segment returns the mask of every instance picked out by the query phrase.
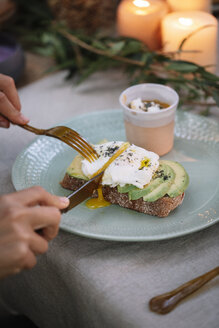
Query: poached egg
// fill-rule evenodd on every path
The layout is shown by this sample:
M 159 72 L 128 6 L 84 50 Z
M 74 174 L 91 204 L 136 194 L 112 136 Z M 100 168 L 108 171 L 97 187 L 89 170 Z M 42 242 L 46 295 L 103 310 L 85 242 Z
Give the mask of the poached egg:
M 105 171 L 102 180 L 102 185 L 108 185 L 112 187 L 116 187 L 118 185 L 123 186 L 127 184 L 131 184 L 141 189 L 150 182 L 153 176 L 159 165 L 159 156 L 153 152 L 148 151 L 140 147 L 134 145 L 130 145 L 127 149 L 110 164 Z M 85 175 L 90 178 L 93 174 L 103 167 L 103 166 L 117 151 L 121 147 L 124 142 L 120 141 L 113 141 L 102 144 L 94 145 L 94 147 L 100 157 L 95 161 L 91 163 L 87 159 L 82 160 L 82 170 Z

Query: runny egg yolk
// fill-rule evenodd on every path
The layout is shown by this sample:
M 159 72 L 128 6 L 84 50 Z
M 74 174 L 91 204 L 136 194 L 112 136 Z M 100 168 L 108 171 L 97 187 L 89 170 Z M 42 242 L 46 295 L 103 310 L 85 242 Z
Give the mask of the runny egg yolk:
M 106 207 L 110 205 L 111 205 L 111 203 L 105 200 L 103 196 L 102 190 L 102 186 L 100 185 L 97 190 L 98 194 L 98 198 L 92 198 L 88 200 L 87 199 L 86 205 L 88 208 L 93 209 L 99 208 Z
M 140 164 L 139 170 L 143 169 L 144 167 L 148 167 L 150 164 L 150 159 L 146 157 L 145 156 L 141 162 L 141 166 Z

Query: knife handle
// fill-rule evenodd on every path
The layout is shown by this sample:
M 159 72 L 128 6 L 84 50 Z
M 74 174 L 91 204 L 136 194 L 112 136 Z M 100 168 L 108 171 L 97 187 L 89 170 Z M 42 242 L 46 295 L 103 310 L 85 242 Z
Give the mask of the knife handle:
M 69 206 L 68 206 L 67 208 L 63 209 L 60 210 L 61 214 L 66 213 L 69 209 L 68 210 Z

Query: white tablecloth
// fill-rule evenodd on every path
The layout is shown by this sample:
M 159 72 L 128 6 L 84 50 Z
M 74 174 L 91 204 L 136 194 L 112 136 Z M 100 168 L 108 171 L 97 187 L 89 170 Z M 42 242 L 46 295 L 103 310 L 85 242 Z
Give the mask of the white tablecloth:
M 214 279 L 197 292 L 186 299 L 170 314 L 163 316 L 150 312 L 148 308 L 148 301 L 155 295 L 166 292 L 191 279 L 208 271 L 218 265 L 219 255 L 218 237 L 219 233 L 219 224 L 205 230 L 179 238 L 157 242 L 125 243 L 95 240 L 79 237 L 73 234 L 60 231 L 56 239 L 51 242 L 47 254 L 40 256 L 34 269 L 6 279 L 0 282 L 0 303 L 12 311 L 26 315 L 41 328 L 77 327 L 82 328 L 159 328 L 182 328 L 186 327 L 199 328 L 218 328 L 219 317 L 218 290 L 218 278 Z M 64 72 L 51 76 L 19 90 L 24 113 L 31 119 L 31 124 L 40 127 L 47 127 L 75 115 L 91 111 L 118 108 L 118 98 L 120 93 L 128 84 L 124 77 L 118 72 L 110 72 L 106 74 L 97 74 L 81 85 L 76 87 L 71 81 L 63 82 Z M 17 155 L 35 136 L 18 127 L 12 127 L 8 131 L 0 129 L 0 194 L 14 191 L 11 180 L 11 169 Z M 219 121 L 216 111 L 214 118 Z

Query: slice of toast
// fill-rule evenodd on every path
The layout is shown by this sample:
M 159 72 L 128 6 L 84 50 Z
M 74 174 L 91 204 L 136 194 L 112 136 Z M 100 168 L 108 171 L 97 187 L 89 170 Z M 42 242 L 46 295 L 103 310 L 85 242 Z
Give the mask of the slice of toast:
M 127 193 L 119 193 L 116 187 L 111 187 L 103 184 L 102 190 L 104 199 L 108 201 L 112 204 L 117 204 L 122 207 L 130 209 L 147 214 L 160 217 L 165 217 L 169 215 L 169 213 L 181 204 L 183 200 L 184 196 L 184 192 L 176 197 L 170 197 L 166 195 L 153 202 L 144 201 L 142 197 L 136 200 L 130 200 Z M 61 183 L 62 187 L 74 191 L 76 190 L 86 182 L 85 180 L 71 176 L 67 173 L 66 173 Z M 97 191 L 94 190 L 93 197 L 97 197 Z

